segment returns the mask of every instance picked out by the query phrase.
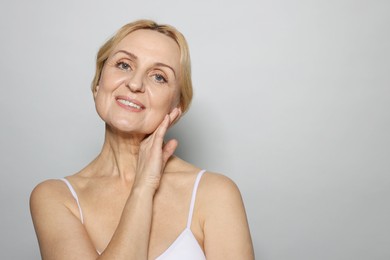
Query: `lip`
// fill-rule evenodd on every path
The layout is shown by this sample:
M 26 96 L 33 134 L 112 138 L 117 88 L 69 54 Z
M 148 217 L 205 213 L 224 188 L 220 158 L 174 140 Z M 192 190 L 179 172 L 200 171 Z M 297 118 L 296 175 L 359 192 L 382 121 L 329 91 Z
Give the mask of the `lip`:
M 137 100 L 124 96 L 117 96 L 116 98 L 115 96 L 116 103 L 123 108 L 135 112 L 139 112 L 146 108 L 145 107 L 142 103 Z M 140 109 L 139 109 L 125 105 L 118 101 L 119 100 L 126 100 L 135 104 L 142 108 Z

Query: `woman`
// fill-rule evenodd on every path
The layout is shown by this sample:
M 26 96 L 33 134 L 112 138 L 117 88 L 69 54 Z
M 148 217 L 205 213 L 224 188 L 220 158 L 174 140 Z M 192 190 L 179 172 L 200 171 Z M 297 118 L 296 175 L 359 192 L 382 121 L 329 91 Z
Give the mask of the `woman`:
M 31 194 L 30 203 L 32 217 L 43 259 L 206 259 L 254 259 L 253 250 L 244 208 L 239 191 L 232 181 L 221 175 L 204 171 L 172 155 L 178 144 L 176 140 L 163 141 L 166 131 L 188 109 L 192 96 L 192 88 L 188 47 L 183 35 L 171 26 L 157 24 L 151 21 L 142 20 L 125 25 L 98 50 L 96 74 L 92 84 L 92 89 L 97 112 L 106 124 L 105 140 L 101 153 L 87 166 L 79 172 L 60 180 L 48 180 L 38 185 Z

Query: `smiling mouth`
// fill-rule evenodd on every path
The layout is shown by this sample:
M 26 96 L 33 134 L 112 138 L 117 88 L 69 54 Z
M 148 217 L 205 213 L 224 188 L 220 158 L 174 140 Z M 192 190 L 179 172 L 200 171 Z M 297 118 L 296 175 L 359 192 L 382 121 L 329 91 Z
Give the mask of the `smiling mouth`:
M 121 99 L 117 99 L 117 101 L 124 105 L 128 106 L 129 107 L 135 108 L 141 110 L 142 108 L 142 107 L 128 100 Z

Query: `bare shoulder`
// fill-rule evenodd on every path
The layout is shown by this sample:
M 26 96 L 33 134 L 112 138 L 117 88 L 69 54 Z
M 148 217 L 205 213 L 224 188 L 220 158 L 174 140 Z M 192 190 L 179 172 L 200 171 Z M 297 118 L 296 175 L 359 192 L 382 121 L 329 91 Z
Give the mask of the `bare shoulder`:
M 30 197 L 30 203 L 37 203 L 43 200 L 48 201 L 53 200 L 57 200 L 64 195 L 66 190 L 64 184 L 61 180 L 57 180 L 51 179 L 50 180 L 46 180 L 38 184 L 32 191 Z
M 233 180 L 221 174 L 216 173 L 206 172 L 202 178 L 199 187 L 199 207 L 200 219 L 203 227 L 204 237 L 204 247 L 207 259 L 254 259 L 253 248 L 248 224 L 244 204 L 239 189 Z
M 68 188 L 64 182 L 60 180 L 46 180 L 36 186 L 33 190 L 30 196 L 30 206 L 31 214 L 35 230 L 39 243 L 42 259 L 76 259 L 70 256 L 80 249 L 84 255 L 88 255 L 95 256 L 96 252 L 92 244 L 84 227 L 81 222 L 76 202 Z M 67 250 L 73 247 L 73 251 Z M 82 259 L 88 259 L 88 257 L 82 257 Z M 85 248 L 89 249 L 86 252 Z
M 38 184 L 32 191 L 30 197 L 30 208 L 33 221 L 44 216 L 48 216 L 44 213 L 52 212 L 52 210 L 61 208 L 66 211 L 75 212 L 75 209 L 73 209 L 74 199 L 71 193 L 64 182 L 60 180 L 50 179 L 51 180 L 46 180 Z M 77 213 L 73 214 L 76 215 Z
M 225 175 L 218 173 L 206 171 L 203 177 L 202 178 L 205 185 L 209 186 L 213 186 L 214 188 L 229 189 L 238 189 L 237 186 L 232 179 L 231 179 Z
M 202 178 L 199 188 L 199 196 L 203 197 L 208 200 L 208 204 L 215 202 L 219 202 L 225 200 L 237 200 L 241 201 L 241 195 L 238 187 L 234 181 L 228 177 L 222 174 L 218 173 L 210 172 L 206 172 Z
M 234 181 L 228 177 L 222 174 L 213 172 L 205 172 L 200 182 L 198 190 L 198 195 L 199 203 L 205 219 L 206 220 L 213 216 L 220 214 L 222 215 L 228 213 L 227 211 L 239 212 L 243 215 L 245 215 L 245 211 L 243 202 L 240 191 L 238 187 Z

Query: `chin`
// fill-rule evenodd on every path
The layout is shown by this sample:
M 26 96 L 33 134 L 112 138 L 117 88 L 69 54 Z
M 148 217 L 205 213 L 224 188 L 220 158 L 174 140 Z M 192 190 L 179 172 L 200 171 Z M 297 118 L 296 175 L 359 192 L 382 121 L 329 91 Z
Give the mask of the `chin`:
M 154 130 L 158 127 L 152 127 L 136 126 L 127 121 L 125 122 L 116 122 L 106 123 L 107 126 L 116 132 L 120 132 L 122 133 L 132 135 L 130 134 L 143 135 L 148 135 L 154 132 Z

